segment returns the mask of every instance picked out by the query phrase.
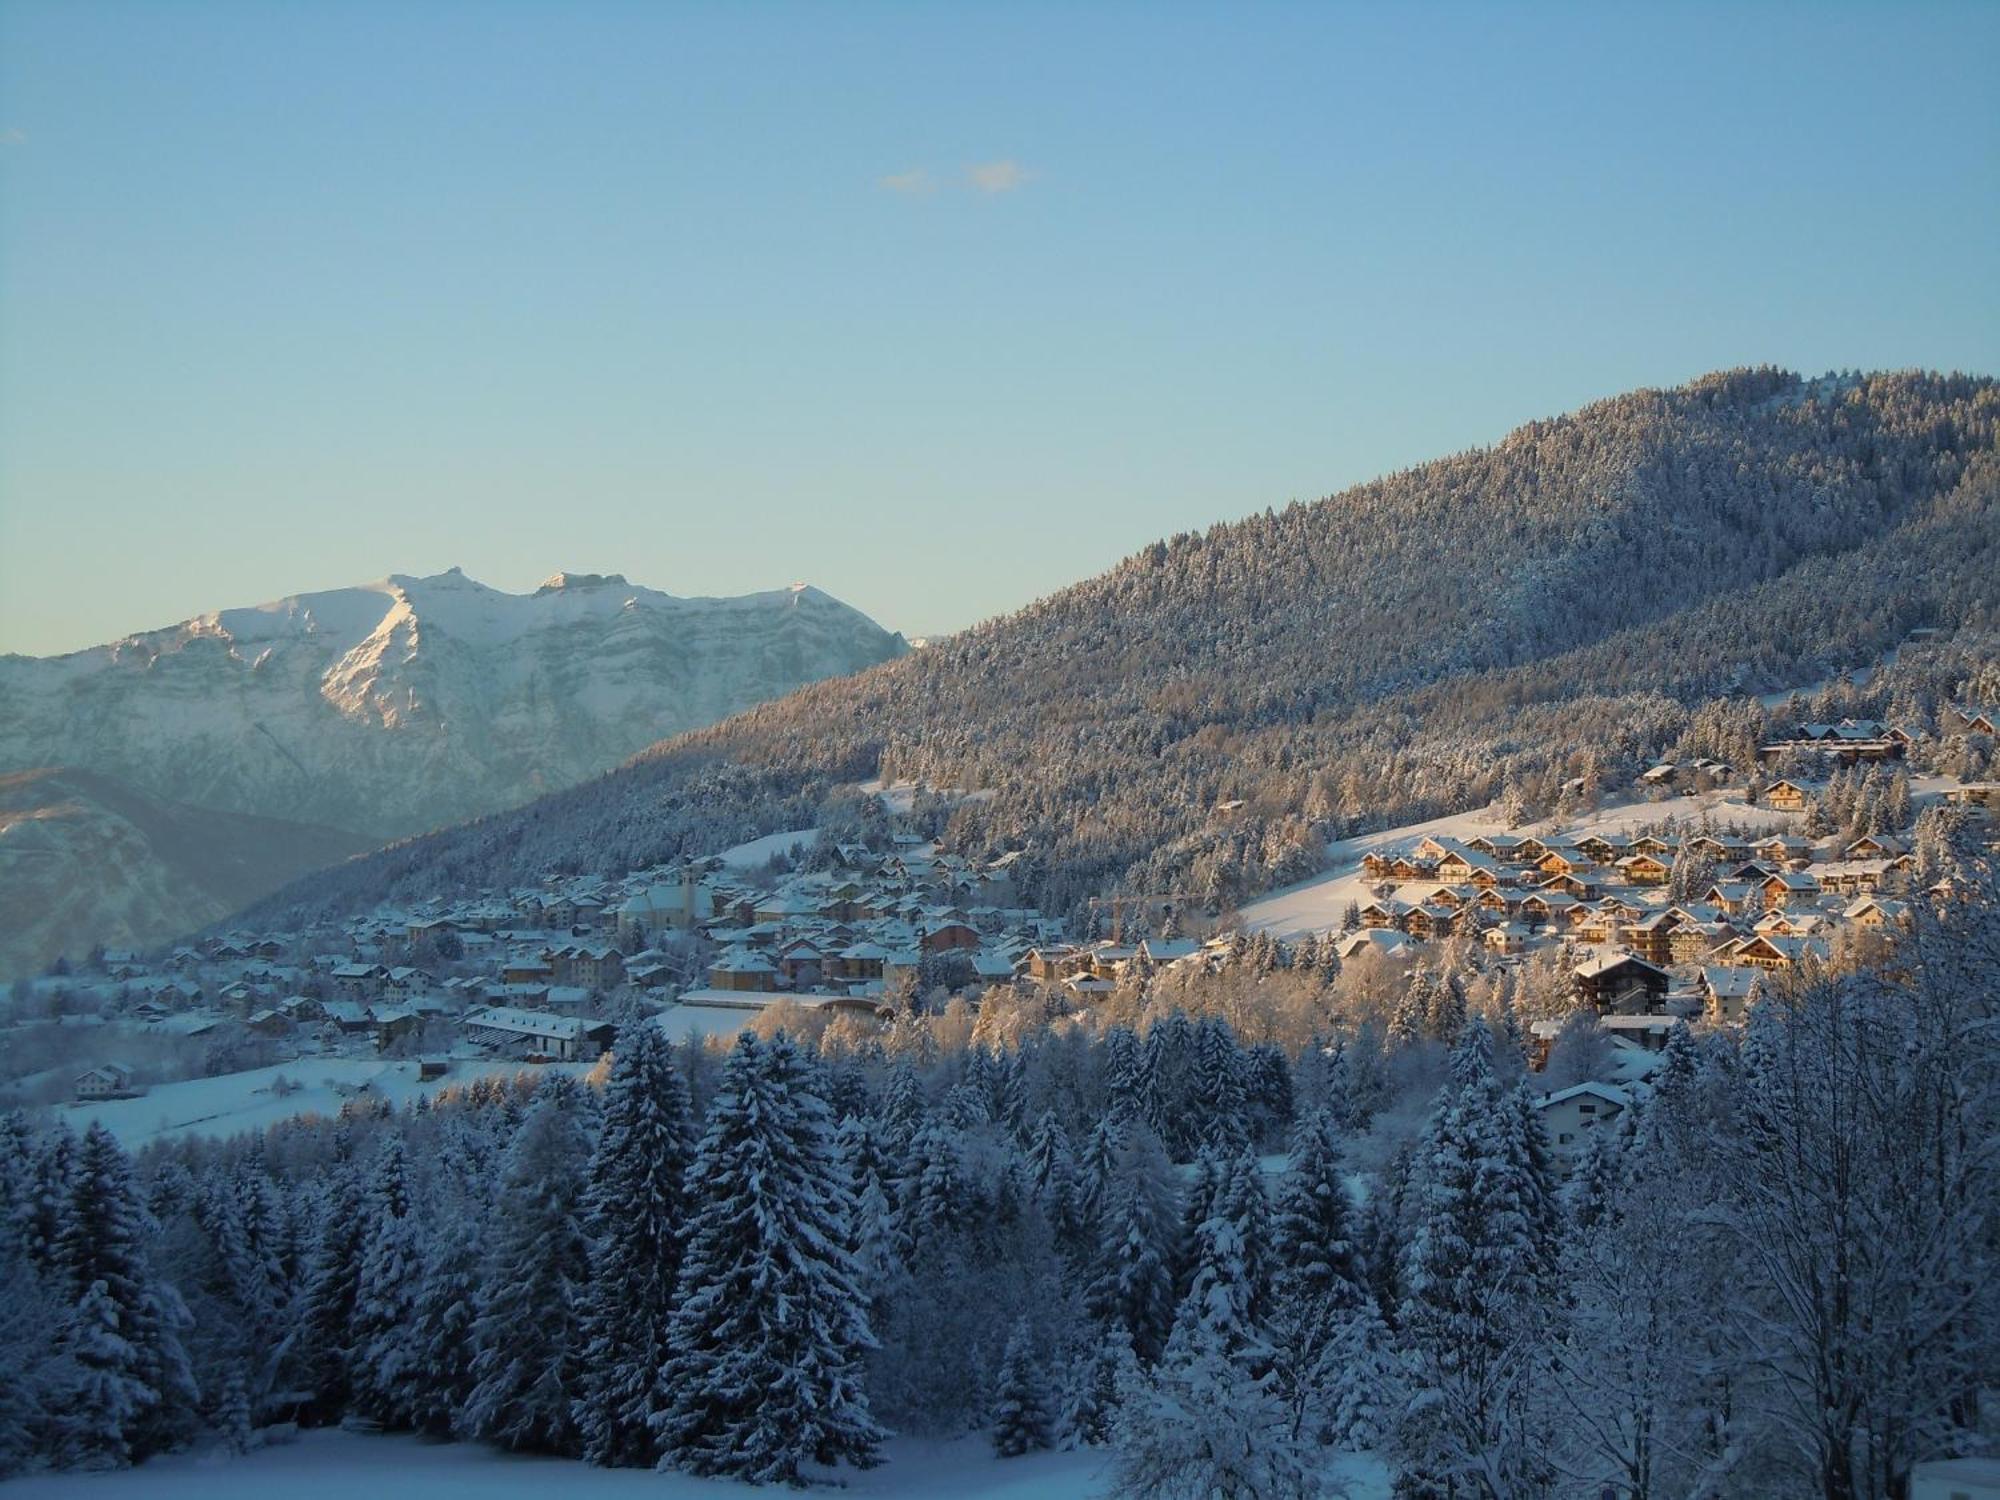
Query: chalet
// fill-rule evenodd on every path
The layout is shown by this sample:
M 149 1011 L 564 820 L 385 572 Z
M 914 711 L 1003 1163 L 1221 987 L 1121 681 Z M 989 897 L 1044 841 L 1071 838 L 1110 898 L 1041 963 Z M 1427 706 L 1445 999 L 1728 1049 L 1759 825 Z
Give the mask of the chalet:
M 1669 762 L 1655 765 L 1642 773 L 1638 779 L 1642 785 L 1661 787 L 1671 786 L 1679 773 L 1679 767 L 1673 763 Z
M 1579 906 L 1577 898 L 1569 893 L 1544 889 L 1527 894 L 1520 903 L 1520 911 L 1523 918 L 1533 924 L 1545 926 L 1567 922 L 1568 914 Z
M 1367 927 L 1349 934 L 1340 940 L 1335 949 L 1344 962 L 1353 960 L 1365 953 L 1372 952 L 1388 958 L 1408 958 L 1413 952 L 1406 937 L 1398 931 L 1377 927 Z
M 330 1000 L 323 1003 L 321 1007 L 323 1018 L 344 1034 L 357 1034 L 370 1031 L 373 1027 L 373 1013 L 369 1005 L 353 1000 Z
M 1728 962 L 1736 966 L 1772 971 L 1789 971 L 1807 958 L 1818 955 L 1818 950 L 1804 937 L 1769 934 L 1756 934 L 1742 941 L 1729 956 Z
M 784 945 L 777 951 L 775 962 L 777 969 L 788 985 L 795 989 L 809 988 L 818 983 L 831 965 L 826 956 L 808 940 L 798 939 Z
M 1842 915 L 1845 920 L 1859 927 L 1873 929 L 1908 926 L 1911 920 L 1911 907 L 1904 901 L 1874 896 L 1866 896 L 1845 908 Z
M 1792 812 L 1803 812 L 1809 801 L 1818 794 L 1819 788 L 1811 784 L 1787 779 L 1781 779 L 1769 784 L 1764 795 L 1766 804 L 1774 810 Z
M 1626 847 L 1614 837 L 1598 834 L 1582 835 L 1575 839 L 1572 846 L 1574 850 L 1594 863 L 1608 865 L 1614 863 L 1627 852 Z
M 1587 958 L 1576 966 L 1574 972 L 1581 998 L 1602 1015 L 1614 1013 L 1635 1014 L 1653 1011 L 1665 997 L 1669 980 L 1665 970 L 1629 952 L 1612 949 Z
M 1672 875 L 1671 865 L 1656 854 L 1649 853 L 1634 853 L 1616 862 L 1617 869 L 1632 883 L 1643 885 L 1665 885 Z
M 363 999 L 371 997 L 378 989 L 387 971 L 379 964 L 355 962 L 336 966 L 328 976 L 340 993 L 350 999 Z
M 1849 844 L 1842 852 L 1845 860 L 1887 860 L 1909 853 L 1910 849 L 1907 840 L 1884 834 L 1867 834 Z
M 1480 935 L 1480 941 L 1489 951 L 1504 955 L 1519 954 L 1526 946 L 1527 930 L 1518 923 L 1504 922 L 1486 928 Z
M 1735 930 L 1724 923 L 1714 922 L 1705 923 L 1684 921 L 1673 929 L 1668 940 L 1669 961 L 1675 964 L 1694 963 L 1710 954 L 1719 944 L 1737 936 Z
M 246 1027 L 252 1034 L 271 1039 L 277 1039 L 291 1035 L 296 1028 L 296 1023 L 281 1011 L 268 1008 L 253 1011 L 245 1020 Z
M 1758 973 L 1753 967 L 1704 967 L 1699 977 L 1698 988 L 1703 1000 L 1705 1019 L 1711 1024 L 1740 1024 L 1756 991 Z
M 1578 901 L 1595 900 L 1600 893 L 1600 887 L 1595 881 L 1573 873 L 1550 876 L 1537 888 L 1541 893 L 1567 895 Z
M 1690 840 L 1687 846 L 1689 851 L 1700 857 L 1719 863 L 1747 860 L 1752 852 L 1748 841 L 1740 837 L 1708 833 L 1700 835 Z
M 1565 847 L 1558 846 L 1550 849 L 1538 863 L 1538 868 L 1549 876 L 1572 876 L 1591 869 L 1595 862 L 1580 849 L 1573 846 Z
M 1606 944 L 1611 941 L 1616 927 L 1616 921 L 1613 915 L 1596 908 L 1579 906 L 1571 914 L 1571 935 L 1576 942 L 1588 945 Z
M 1681 922 L 1680 914 L 1669 910 L 1650 913 L 1642 917 L 1622 923 L 1617 930 L 1617 939 L 1641 958 L 1659 967 L 1672 962 L 1671 939 Z
M 722 955 L 709 969 L 709 985 L 716 990 L 740 992 L 768 992 L 776 989 L 779 972 L 775 965 L 763 954 L 744 948 L 737 948 Z
M 1511 833 L 1480 834 L 1467 841 L 1467 847 L 1502 862 L 1509 862 L 1515 859 L 1524 840 Z
M 113 1062 L 99 1065 L 77 1075 L 74 1081 L 74 1091 L 77 1101 L 89 1101 L 128 1098 L 144 1092 L 142 1088 L 135 1088 L 132 1082 L 132 1071 L 125 1065 Z
M 535 956 L 509 960 L 502 965 L 500 978 L 503 985 L 509 986 L 526 985 L 546 985 L 555 981 L 555 971 L 553 965 L 542 956 Z
M 1944 715 L 1946 732 L 1961 735 L 1978 733 L 2000 738 L 2000 708 L 1972 705 L 1947 708 Z
M 1200 945 L 1196 940 L 1187 938 L 1147 938 L 1139 944 L 1140 951 L 1154 966 L 1162 966 L 1191 957 L 1199 951 Z
M 922 951 L 931 953 L 957 950 L 973 950 L 980 946 L 981 936 L 975 928 L 962 921 L 945 921 L 919 935 L 919 945 Z
M 889 955 L 889 950 L 872 942 L 859 942 L 841 950 L 830 960 L 828 976 L 846 983 L 878 981 L 883 977 L 883 965 Z M 1045 977 L 1055 977 L 1053 973 Z
M 1886 859 L 1856 859 L 1839 861 L 1820 866 L 1814 872 L 1823 890 L 1838 894 L 1867 894 L 1879 890 L 1890 879 L 1891 867 Z
M 1759 888 L 1762 899 L 1767 908 L 1782 906 L 1794 900 L 1808 900 L 1819 894 L 1821 887 L 1817 876 L 1803 872 L 1780 871 L 1767 876 Z
M 1816 848 L 1812 841 L 1795 835 L 1775 835 L 1757 841 L 1753 846 L 1753 854 L 1771 864 L 1779 866 L 1800 862 L 1810 862 L 1815 856 Z
M 1573 1160 L 1584 1150 L 1589 1131 L 1615 1121 L 1631 1107 L 1631 1099 L 1624 1089 L 1598 1082 L 1586 1082 L 1543 1096 L 1534 1105 L 1555 1155 L 1566 1160 Z
M 423 1018 L 419 1012 L 403 1007 L 377 1007 L 373 1014 L 376 1045 L 380 1048 L 385 1048 L 404 1038 L 415 1034 L 421 1027 Z
M 1942 794 L 1945 802 L 1988 811 L 2000 810 L 2000 781 L 1992 782 L 1969 782 L 1945 789 Z
M 1458 913 L 1451 907 L 1429 902 L 1411 909 L 1404 918 L 1404 930 L 1413 937 L 1424 939 L 1447 936 L 1455 929 Z
M 1360 917 L 1366 926 L 1401 930 L 1405 929 L 1407 919 L 1413 908 L 1411 904 L 1394 897 L 1380 897 L 1362 905 L 1360 909 Z
M 1488 856 L 1469 849 L 1453 850 L 1439 859 L 1436 866 L 1436 874 L 1440 880 L 1456 883 L 1469 882 L 1481 873 L 1496 883 L 1501 873 L 1497 863 Z

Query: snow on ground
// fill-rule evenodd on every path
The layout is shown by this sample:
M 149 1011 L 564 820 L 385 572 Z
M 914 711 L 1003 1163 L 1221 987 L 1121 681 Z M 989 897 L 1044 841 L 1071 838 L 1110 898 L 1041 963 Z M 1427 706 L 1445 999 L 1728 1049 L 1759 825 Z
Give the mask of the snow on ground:
M 365 1086 L 400 1108 L 421 1095 L 461 1086 L 482 1075 L 512 1075 L 528 1065 L 504 1059 L 454 1059 L 444 1078 L 420 1082 L 417 1062 L 331 1057 L 303 1059 L 238 1073 L 157 1085 L 138 1098 L 81 1103 L 58 1111 L 55 1116 L 80 1132 L 94 1121 L 102 1123 L 130 1150 L 156 1140 L 196 1135 L 222 1137 L 245 1131 L 261 1131 L 293 1117 L 315 1114 L 333 1117 L 347 1100 Z M 537 1068 L 584 1072 L 588 1064 L 555 1064 Z M 274 1086 L 281 1077 L 297 1087 L 280 1093 Z
M 1304 882 L 1276 891 L 1242 908 L 1243 926 L 1287 940 L 1337 928 L 1349 902 L 1365 903 L 1373 893 L 1360 863 L 1367 854 L 1411 846 L 1428 836 L 1464 841 L 1480 834 L 1504 832 L 1541 836 L 1621 831 L 1671 818 L 1689 826 L 1698 826 L 1705 816 L 1714 823 L 1736 822 L 1760 831 L 1790 832 L 1799 820 L 1798 815 L 1744 805 L 1741 790 L 1731 789 L 1697 795 L 1610 802 L 1579 818 L 1542 820 L 1510 830 L 1496 807 L 1491 806 L 1333 842 L 1326 847 L 1330 869 Z
M 924 789 L 923 784 L 913 781 L 902 781 L 891 783 L 876 779 L 857 784 L 857 789 L 863 793 L 875 795 L 889 814 L 900 816 L 908 815 L 913 809 L 917 794 Z M 997 791 L 989 788 L 969 792 L 954 788 L 933 788 L 937 795 L 947 799 L 972 802 L 990 800 L 997 796 Z
M 734 869 L 749 869 L 766 865 L 774 855 L 800 853 L 810 850 L 820 831 L 816 828 L 773 833 L 721 851 L 717 856 L 727 867 Z
M 243 1457 L 175 1455 L 118 1473 L 41 1475 L 18 1479 L 8 1485 L 9 1500 L 262 1500 L 270 1494 L 290 1500 L 352 1500 L 356 1494 L 421 1494 L 428 1500 L 540 1500 L 557 1493 L 569 1500 L 729 1500 L 733 1497 L 778 1497 L 787 1491 L 643 1470 L 602 1470 L 569 1460 L 516 1456 L 485 1447 L 329 1431 L 308 1432 L 295 1444 L 259 1450 Z M 883 1465 L 870 1471 L 840 1471 L 845 1494 L 869 1500 L 1077 1500 L 1108 1494 L 1107 1457 L 1101 1452 L 1036 1454 L 1008 1460 L 995 1459 L 983 1438 L 950 1442 L 890 1441 Z M 1367 1458 L 1340 1459 L 1337 1474 L 1348 1486 L 1349 1500 L 1387 1500 L 1389 1485 L 1381 1466 Z

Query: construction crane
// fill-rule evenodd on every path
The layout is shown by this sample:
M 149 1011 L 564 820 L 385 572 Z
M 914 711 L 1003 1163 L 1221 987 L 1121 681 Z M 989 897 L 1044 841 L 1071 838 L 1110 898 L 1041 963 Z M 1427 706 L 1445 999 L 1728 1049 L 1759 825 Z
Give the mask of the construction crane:
M 1088 901 L 1089 907 L 1094 910 L 1109 908 L 1112 914 L 1111 942 L 1122 946 L 1123 923 L 1126 909 L 1132 906 L 1148 909 L 1198 903 L 1205 899 L 1197 893 L 1176 892 L 1141 895 L 1115 895 L 1107 897 L 1091 896 Z

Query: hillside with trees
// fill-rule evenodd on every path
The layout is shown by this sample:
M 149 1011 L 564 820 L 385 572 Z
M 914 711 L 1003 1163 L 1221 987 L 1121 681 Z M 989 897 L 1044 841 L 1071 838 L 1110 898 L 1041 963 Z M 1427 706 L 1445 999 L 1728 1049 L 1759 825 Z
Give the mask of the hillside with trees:
M 996 794 L 935 812 L 939 830 L 973 854 L 1022 849 L 1024 895 L 1053 911 L 1109 888 L 1197 890 L 1219 907 L 1311 871 L 1327 834 L 1406 821 L 1511 795 L 1547 802 L 1564 782 L 1611 775 L 1682 741 L 1717 706 L 1877 660 L 1915 632 L 1983 632 L 2000 616 L 2000 389 L 1988 378 L 1905 373 L 1808 378 L 1762 368 L 1712 375 L 1675 390 L 1642 390 L 1521 428 L 1493 447 L 1445 458 L 1328 498 L 1155 542 L 1105 574 L 857 677 L 818 684 L 708 729 L 663 742 L 609 775 L 509 813 L 408 842 L 297 883 L 256 909 L 264 923 L 582 870 L 620 871 L 784 828 L 835 824 L 854 815 L 853 785 L 875 777 Z

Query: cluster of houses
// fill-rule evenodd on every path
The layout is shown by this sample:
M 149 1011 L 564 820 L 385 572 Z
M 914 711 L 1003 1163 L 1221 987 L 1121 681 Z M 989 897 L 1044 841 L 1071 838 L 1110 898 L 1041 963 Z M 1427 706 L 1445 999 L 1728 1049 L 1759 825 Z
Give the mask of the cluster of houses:
M 1907 895 L 1915 860 L 1905 838 L 1884 835 L 1819 843 L 1791 833 L 1590 834 L 1544 837 L 1495 832 L 1466 839 L 1425 838 L 1406 850 L 1370 854 L 1363 864 L 1377 891 L 1358 910 L 1365 931 L 1423 941 L 1464 934 L 1496 954 L 1513 955 L 1547 943 L 1569 944 L 1588 954 L 1574 969 L 1578 989 L 1602 1012 L 1651 1013 L 1665 1003 L 1676 969 L 1691 978 L 1703 1015 L 1717 1024 L 1738 1021 L 1758 973 L 1789 971 L 1811 958 L 1829 957 L 1833 938 L 1844 927 L 1865 930 L 1898 929 L 1912 918 Z
M 235 1032 L 323 1052 L 416 1045 L 543 1061 L 597 1056 L 616 1031 L 604 1014 L 612 997 L 660 1012 L 683 1032 L 734 1031 L 748 1014 L 781 999 L 878 1015 L 906 994 L 939 985 L 973 987 L 1011 980 L 1062 944 L 1063 924 L 1015 901 L 1010 856 L 982 864 L 946 853 L 928 839 L 901 832 L 886 849 L 837 845 L 819 868 L 769 883 L 714 859 L 638 871 L 620 880 L 577 878 L 511 893 L 374 914 L 306 932 L 220 936 L 152 960 L 125 951 L 101 954 L 90 971 L 60 981 L 142 1025 L 182 1035 Z M 79 1078 L 78 1097 L 111 1097 L 127 1083 Z M 1086 988 L 1110 963 L 1064 969 Z

